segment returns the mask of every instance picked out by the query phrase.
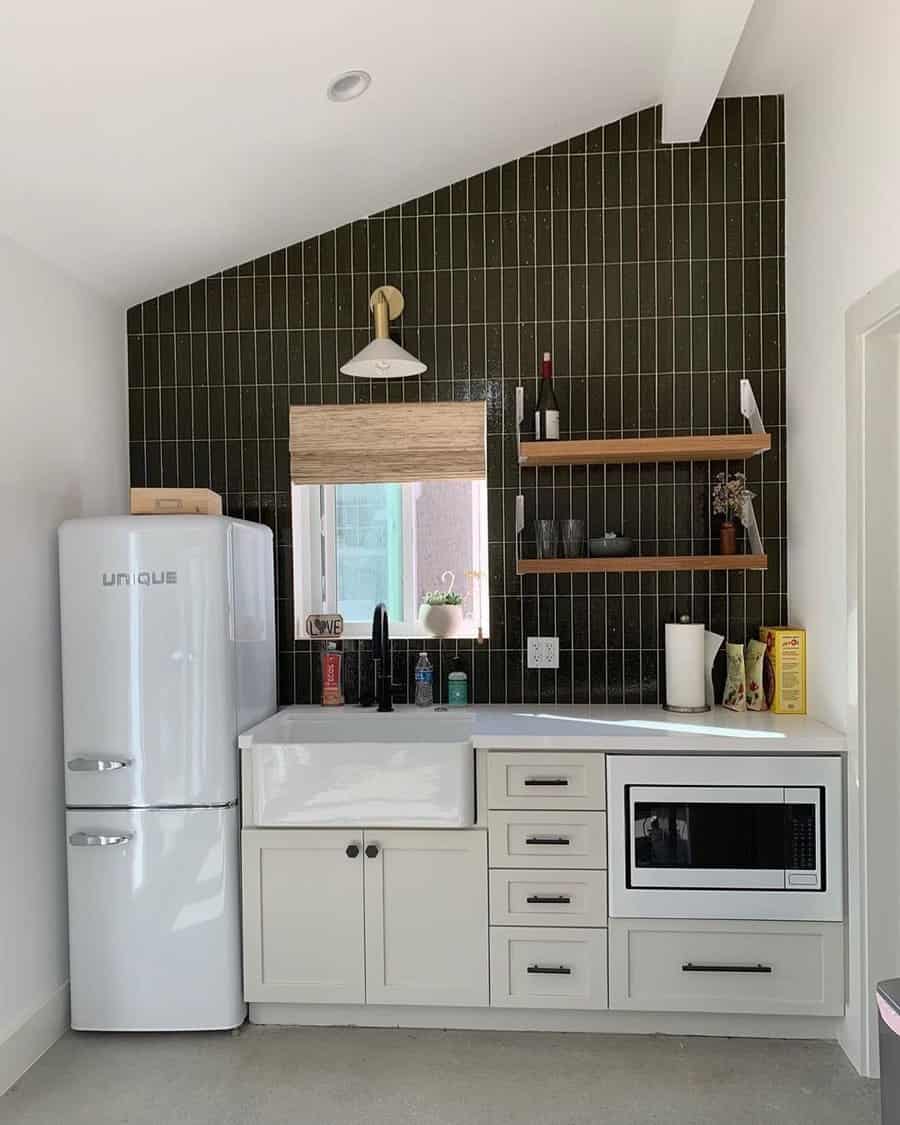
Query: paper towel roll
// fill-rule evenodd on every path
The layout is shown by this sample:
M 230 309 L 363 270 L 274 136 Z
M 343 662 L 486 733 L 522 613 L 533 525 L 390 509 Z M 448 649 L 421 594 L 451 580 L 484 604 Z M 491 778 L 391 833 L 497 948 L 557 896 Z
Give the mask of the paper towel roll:
M 673 709 L 706 710 L 705 659 L 705 626 L 701 623 L 667 623 L 665 627 L 666 692 L 666 706 Z

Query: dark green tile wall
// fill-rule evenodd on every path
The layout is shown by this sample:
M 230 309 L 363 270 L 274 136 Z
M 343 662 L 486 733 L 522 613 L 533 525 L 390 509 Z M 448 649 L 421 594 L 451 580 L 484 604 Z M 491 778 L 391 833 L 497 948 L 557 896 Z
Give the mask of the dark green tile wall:
M 132 484 L 209 486 L 224 495 L 226 512 L 267 523 L 276 531 L 280 703 L 317 700 L 318 666 L 309 644 L 292 640 L 291 542 L 287 436 L 289 404 L 484 398 L 488 401 L 491 629 L 490 641 L 431 643 L 442 691 L 449 657 L 459 654 L 469 667 L 474 700 L 498 702 L 657 702 L 661 697 L 663 623 L 684 611 L 735 641 L 786 615 L 785 517 L 784 143 L 782 99 L 767 97 L 718 100 L 699 144 L 662 146 L 658 106 L 145 302 L 127 312 Z M 595 536 L 611 529 L 634 536 L 642 553 L 706 553 L 717 536 L 709 505 L 710 478 L 723 464 L 518 469 L 515 451 L 514 387 L 524 383 L 531 412 L 541 352 L 553 350 L 564 437 L 606 437 L 742 431 L 738 379 L 750 378 L 773 441 L 772 453 L 746 464 L 770 565 L 768 572 L 516 577 L 513 523 L 515 494 L 525 492 L 527 516 L 584 517 Z M 429 365 L 423 377 L 384 385 L 345 378 L 337 368 L 370 339 L 368 294 L 382 282 L 399 286 L 407 308 L 394 327 L 399 340 Z M 538 634 L 560 636 L 561 669 L 542 673 L 525 668 L 525 637 Z M 368 673 L 366 645 L 347 645 L 348 696 L 353 699 Z M 395 677 L 408 685 L 418 644 L 395 644 Z

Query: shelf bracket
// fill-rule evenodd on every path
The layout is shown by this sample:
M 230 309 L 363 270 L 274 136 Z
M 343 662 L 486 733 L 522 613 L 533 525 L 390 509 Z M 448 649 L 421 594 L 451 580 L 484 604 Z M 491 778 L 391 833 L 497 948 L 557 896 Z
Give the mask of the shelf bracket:
M 749 379 L 744 378 L 740 379 L 740 410 L 749 423 L 753 433 L 762 434 L 765 430 L 752 387 Z
M 515 524 L 516 546 L 516 565 L 520 562 L 522 557 L 521 544 L 521 536 L 524 530 L 525 523 L 524 512 L 524 495 L 518 494 L 515 498 Z
M 524 421 L 524 387 L 520 385 L 515 388 L 516 428 L 517 454 L 518 465 L 522 465 L 521 444 L 521 428 Z
M 757 555 L 765 554 L 752 500 L 749 499 L 745 501 L 741 516 L 741 520 L 747 532 L 750 541 L 751 553 Z

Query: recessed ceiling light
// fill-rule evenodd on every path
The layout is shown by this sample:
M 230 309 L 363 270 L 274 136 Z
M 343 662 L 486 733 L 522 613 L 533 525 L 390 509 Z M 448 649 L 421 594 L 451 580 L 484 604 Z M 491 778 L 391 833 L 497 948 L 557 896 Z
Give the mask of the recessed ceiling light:
M 340 102 L 352 100 L 361 96 L 368 88 L 372 80 L 370 74 L 363 70 L 350 70 L 337 76 L 328 84 L 327 95 L 330 100 Z

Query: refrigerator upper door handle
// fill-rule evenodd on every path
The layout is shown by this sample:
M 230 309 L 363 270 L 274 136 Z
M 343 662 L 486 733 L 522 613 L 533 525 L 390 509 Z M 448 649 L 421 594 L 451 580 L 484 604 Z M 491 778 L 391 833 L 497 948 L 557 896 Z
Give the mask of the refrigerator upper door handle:
M 110 770 L 117 770 L 132 765 L 132 759 L 106 759 L 94 757 L 81 756 L 70 759 L 67 764 L 68 769 L 75 772 L 102 772 Z
M 101 847 L 127 844 L 133 837 L 134 833 L 108 834 L 81 832 L 75 832 L 69 838 L 70 845 L 77 847 Z

